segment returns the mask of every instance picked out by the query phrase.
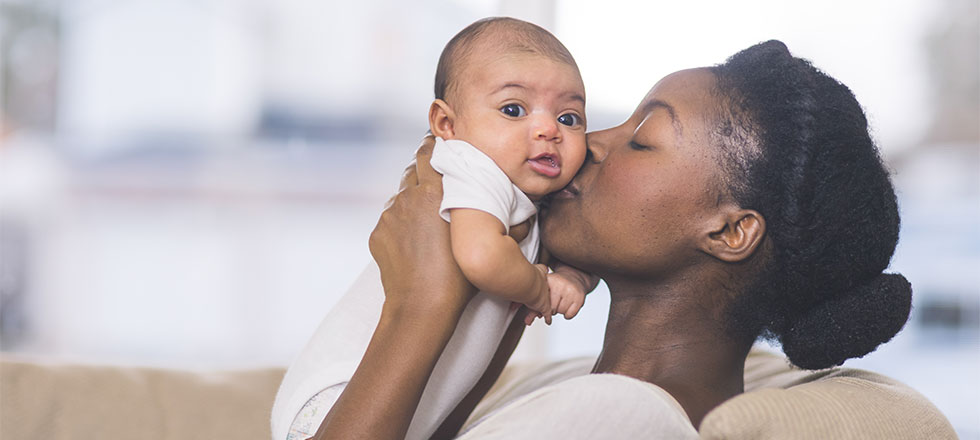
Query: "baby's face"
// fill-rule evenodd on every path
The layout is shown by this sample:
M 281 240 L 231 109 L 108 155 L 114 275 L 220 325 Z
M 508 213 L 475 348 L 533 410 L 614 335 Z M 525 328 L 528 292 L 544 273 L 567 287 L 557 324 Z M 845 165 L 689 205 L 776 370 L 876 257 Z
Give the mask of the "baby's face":
M 454 107 L 457 116 L 453 128 L 455 137 L 469 142 L 489 156 L 525 194 L 535 200 L 564 187 L 575 175 L 583 163 L 586 151 L 585 94 L 583 82 L 577 70 L 569 65 L 539 55 L 527 54 L 512 54 L 481 61 L 478 55 L 472 56 L 467 67 L 461 70 L 456 91 L 459 99 Z

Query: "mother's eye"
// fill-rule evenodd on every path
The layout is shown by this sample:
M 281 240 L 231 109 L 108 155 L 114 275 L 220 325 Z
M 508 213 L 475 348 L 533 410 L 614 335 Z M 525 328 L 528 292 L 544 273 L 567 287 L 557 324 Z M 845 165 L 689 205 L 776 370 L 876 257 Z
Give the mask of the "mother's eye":
M 651 148 L 647 146 L 639 144 L 635 141 L 631 141 L 630 143 L 630 147 L 634 150 L 650 150 Z
M 511 117 L 521 117 L 526 116 L 526 110 L 521 106 L 517 104 L 507 104 L 500 108 L 501 112 Z

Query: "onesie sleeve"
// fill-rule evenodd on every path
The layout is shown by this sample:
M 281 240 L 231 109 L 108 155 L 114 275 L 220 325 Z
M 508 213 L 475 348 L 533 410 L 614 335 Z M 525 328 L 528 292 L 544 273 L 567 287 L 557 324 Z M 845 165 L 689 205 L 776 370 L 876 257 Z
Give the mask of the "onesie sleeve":
M 499 219 L 504 225 L 507 232 L 512 225 L 518 224 L 528 219 L 537 211 L 528 197 L 516 187 L 490 157 L 466 142 L 457 140 L 444 140 L 437 138 L 430 164 L 436 171 L 442 174 L 443 198 L 440 208 L 440 215 L 445 221 L 450 221 L 449 210 L 459 208 L 477 209 L 488 213 Z

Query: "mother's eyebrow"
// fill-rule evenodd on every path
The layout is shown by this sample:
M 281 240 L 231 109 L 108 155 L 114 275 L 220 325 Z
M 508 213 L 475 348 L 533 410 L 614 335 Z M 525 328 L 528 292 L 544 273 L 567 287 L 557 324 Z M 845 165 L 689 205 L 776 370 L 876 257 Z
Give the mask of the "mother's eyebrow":
M 659 107 L 666 110 L 671 119 L 673 127 L 678 135 L 682 133 L 682 127 L 678 118 L 677 117 L 676 112 L 673 106 L 666 102 L 658 99 L 655 99 L 648 101 L 643 105 L 642 114 L 648 114 Z

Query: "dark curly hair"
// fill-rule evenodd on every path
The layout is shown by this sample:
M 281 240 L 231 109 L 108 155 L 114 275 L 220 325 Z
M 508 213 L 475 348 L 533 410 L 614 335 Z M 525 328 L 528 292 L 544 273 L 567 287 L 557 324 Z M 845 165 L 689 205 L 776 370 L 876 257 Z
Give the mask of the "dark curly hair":
M 901 274 L 884 274 L 897 244 L 900 222 L 894 189 L 869 132 L 866 115 L 850 90 L 803 59 L 792 56 L 784 43 L 775 40 L 757 44 L 730 57 L 724 64 L 712 67 L 722 104 L 714 137 L 722 152 L 725 184 L 739 206 L 758 211 L 766 221 L 766 235 L 760 247 L 762 264 L 741 295 L 737 295 L 731 309 L 732 327 L 741 337 L 777 339 L 793 365 L 813 370 L 842 364 L 846 359 L 864 356 L 892 338 L 907 322 L 911 305 L 911 285 Z

